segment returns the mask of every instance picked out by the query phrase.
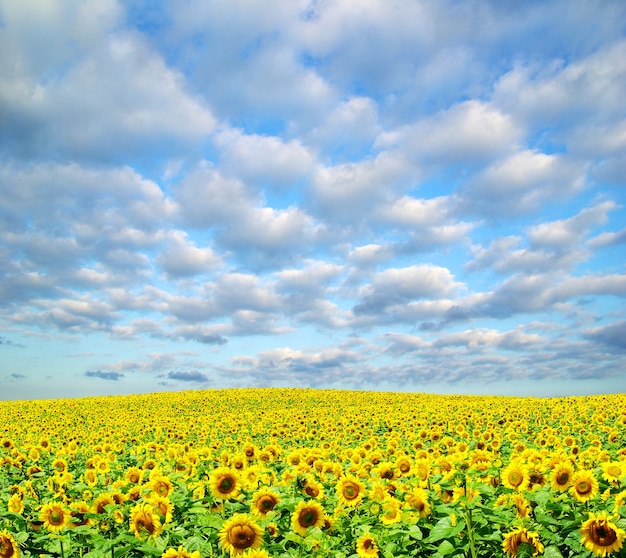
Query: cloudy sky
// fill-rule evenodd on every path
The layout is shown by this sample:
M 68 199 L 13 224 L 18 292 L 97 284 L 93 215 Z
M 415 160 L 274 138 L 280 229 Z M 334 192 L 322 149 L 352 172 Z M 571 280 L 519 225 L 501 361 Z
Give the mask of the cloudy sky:
M 623 0 L 476 1 L 430 0 L 177 0 L 0 0 L 0 399 L 43 398 L 207 388 L 277 386 L 552 396 L 626 391 L 626 6 Z

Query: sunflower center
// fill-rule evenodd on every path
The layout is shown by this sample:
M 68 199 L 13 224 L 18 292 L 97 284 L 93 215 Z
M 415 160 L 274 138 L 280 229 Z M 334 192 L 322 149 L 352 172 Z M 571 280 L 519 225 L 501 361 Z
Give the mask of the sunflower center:
M 228 540 L 233 547 L 240 550 L 247 549 L 253 545 L 255 538 L 255 531 L 247 525 L 236 525 L 228 532 Z
M 150 519 L 142 520 L 144 519 L 139 519 L 136 523 L 137 531 L 142 531 L 140 530 L 145 529 L 148 533 L 152 535 L 155 531 L 155 527 L 153 523 Z
M 508 476 L 508 480 L 511 485 L 516 487 L 517 486 L 521 485 L 523 481 L 523 475 L 518 471 L 511 471 Z
M 343 491 L 343 495 L 347 500 L 351 500 L 356 498 L 358 495 L 359 490 L 357 486 L 351 483 L 344 485 Z
M 299 524 L 303 527 L 308 527 L 315 524 L 317 520 L 317 514 L 315 510 L 305 508 L 299 516 Z
M 594 543 L 600 546 L 611 546 L 617 539 L 617 535 L 616 531 L 609 526 L 603 522 L 596 525 L 594 524 L 591 529 L 591 537 Z
M 57 510 L 52 510 L 49 516 L 49 520 L 50 524 L 55 525 L 60 525 L 63 523 L 64 517 L 63 513 L 61 511 Z
M 157 484 L 157 488 L 156 492 L 161 496 L 164 497 L 168 495 L 169 491 L 167 485 L 163 484 L 159 484 L 158 486 Z
M 223 477 L 218 484 L 219 491 L 223 493 L 227 493 L 233 490 L 234 486 L 234 484 L 233 480 L 229 477 Z
M 370 539 L 365 539 L 363 543 L 363 548 L 367 550 L 369 550 L 373 548 L 373 541 Z
M 585 480 L 583 480 L 578 482 L 576 486 L 576 490 L 580 495 L 589 494 L 587 493 L 591 492 L 592 488 L 591 484 Z
M 562 485 L 564 485 L 568 483 L 570 477 L 568 472 L 564 471 L 561 472 L 560 471 L 556 477 L 557 484 Z
M 616 477 L 620 477 L 621 475 L 621 470 L 620 466 L 612 465 L 607 468 L 607 473 L 609 476 Z
M 15 550 L 12 544 L 11 540 L 4 536 L 0 536 L 0 556 L 3 558 L 9 558 L 13 556 L 15 552 Z
M 276 504 L 276 502 L 273 498 L 268 496 L 261 499 L 259 503 L 259 508 L 263 511 L 267 512 L 272 511 Z
M 316 498 L 319 494 L 319 490 L 317 487 L 309 485 L 310 486 L 307 486 L 305 490 L 306 494 L 310 496 Z

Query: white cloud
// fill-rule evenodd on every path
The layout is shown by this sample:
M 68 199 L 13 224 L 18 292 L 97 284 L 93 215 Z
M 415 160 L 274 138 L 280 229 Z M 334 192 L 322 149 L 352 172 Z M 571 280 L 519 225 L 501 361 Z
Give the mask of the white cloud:
M 259 183 L 270 189 L 278 189 L 291 187 L 313 171 L 314 158 L 307 148 L 298 140 L 284 141 L 280 138 L 273 136 L 264 136 L 256 134 L 245 134 L 239 129 L 224 129 L 215 135 L 214 141 L 220 151 L 220 163 L 226 172 L 247 182 Z
M 424 298 L 428 299 L 445 297 L 459 290 L 463 284 L 455 282 L 452 274 L 448 269 L 432 265 L 414 265 L 403 268 L 389 268 L 374 274 L 371 283 L 359 289 L 359 301 L 353 310 L 356 315 L 365 314 L 378 314 L 383 312 L 390 306 L 405 305 L 415 300 Z
M 463 162 L 469 163 L 473 165 L 497 156 L 506 155 L 518 147 L 522 137 L 522 128 L 512 118 L 494 106 L 480 101 L 473 100 L 457 104 L 432 116 L 383 134 L 377 139 L 377 145 L 389 149 L 393 147 L 406 152 L 426 164 L 448 165 Z
M 484 170 L 470 179 L 459 192 L 459 202 L 460 210 L 496 218 L 527 213 L 537 210 L 541 203 L 552 200 L 567 199 L 578 193 L 586 186 L 585 182 L 586 164 L 563 155 L 542 153 L 532 150 L 522 150 L 502 160 L 495 161 Z
M 221 262 L 221 258 L 210 247 L 200 248 L 196 246 L 188 240 L 188 235 L 182 231 L 175 231 L 170 234 L 165 250 L 156 258 L 156 262 L 160 265 L 170 278 L 191 276 L 206 272 L 219 266 Z
M 382 152 L 372 159 L 367 159 L 357 163 L 346 163 L 318 169 L 313 178 L 311 190 L 313 203 L 318 213 L 325 219 L 342 222 L 363 219 L 383 201 L 392 197 L 398 190 L 411 184 L 417 173 L 411 163 L 402 157 L 392 153 Z

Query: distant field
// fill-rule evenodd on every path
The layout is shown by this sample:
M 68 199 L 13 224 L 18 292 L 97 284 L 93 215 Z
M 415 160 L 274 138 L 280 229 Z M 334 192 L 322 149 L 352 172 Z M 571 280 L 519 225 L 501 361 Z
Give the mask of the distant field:
M 191 558 L 219 556 L 268 557 L 482 557 L 542 555 L 546 557 L 626 556 L 623 542 L 626 525 L 626 395 L 541 399 L 286 389 L 232 389 L 132 396 L 0 403 L 0 558 L 41 555 L 90 558 L 156 556 Z

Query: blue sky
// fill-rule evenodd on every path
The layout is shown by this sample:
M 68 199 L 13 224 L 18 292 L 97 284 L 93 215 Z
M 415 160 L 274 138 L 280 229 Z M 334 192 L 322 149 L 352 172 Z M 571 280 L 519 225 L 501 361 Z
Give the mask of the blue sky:
M 0 399 L 44 398 L 210 388 L 275 386 L 548 396 L 624 392 L 626 388 L 626 2 L 568 0 L 539 2 L 383 0 L 304 1 L 299 0 L 229 1 L 0 0 Z

